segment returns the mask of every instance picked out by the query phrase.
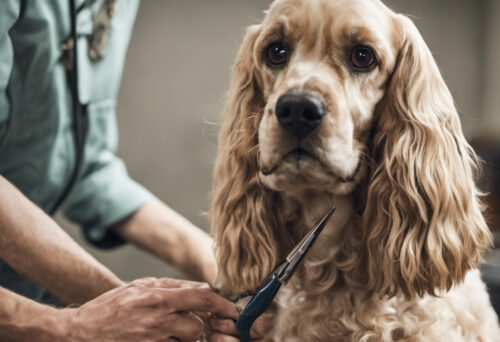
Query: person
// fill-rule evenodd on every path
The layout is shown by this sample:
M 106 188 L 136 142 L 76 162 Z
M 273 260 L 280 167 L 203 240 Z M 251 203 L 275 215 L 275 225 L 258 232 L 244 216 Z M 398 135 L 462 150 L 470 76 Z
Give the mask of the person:
M 215 293 L 205 283 L 168 279 L 147 278 L 126 284 L 82 249 L 49 216 L 59 210 L 70 220 L 80 225 L 87 240 L 99 248 L 111 248 L 129 242 L 180 268 L 196 279 L 213 285 L 217 272 L 210 237 L 174 211 L 129 177 L 122 161 L 116 156 L 117 142 L 115 107 L 125 56 L 139 0 L 96 0 L 42 1 L 11 0 L 0 2 L 0 340 L 5 341 L 138 341 L 195 341 L 205 329 L 211 340 L 234 341 L 237 335 L 233 321 L 238 315 L 233 304 Z M 263 318 L 256 322 L 252 337 L 259 338 L 270 328 L 269 319 Z

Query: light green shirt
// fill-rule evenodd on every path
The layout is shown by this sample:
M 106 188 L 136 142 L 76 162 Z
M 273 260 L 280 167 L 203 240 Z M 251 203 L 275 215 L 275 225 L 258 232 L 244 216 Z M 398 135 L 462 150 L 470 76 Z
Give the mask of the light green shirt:
M 19 188 L 26 196 L 47 212 L 53 207 L 69 181 L 75 162 L 75 147 L 72 128 L 73 115 L 71 94 L 62 60 L 62 44 L 70 35 L 70 13 L 68 0 L 0 0 L 0 173 Z M 77 16 L 79 92 L 80 102 L 87 105 L 88 127 L 83 161 L 80 168 L 80 176 L 63 205 L 62 210 L 66 217 L 81 226 L 87 239 L 98 246 L 109 247 L 123 242 L 109 229 L 113 224 L 130 215 L 153 197 L 150 193 L 130 178 L 123 163 L 116 155 L 118 139 L 115 112 L 116 101 L 126 52 L 138 5 L 138 0 L 118 0 L 110 28 L 110 34 L 105 58 L 95 63 L 88 56 L 88 37 L 92 31 L 92 16 L 99 10 L 105 0 L 98 0 L 92 6 L 84 8 Z M 39 301 L 50 301 L 48 296 L 37 285 L 15 273 L 7 264 L 0 260 L 0 285 Z M 75 0 L 77 8 L 84 0 Z

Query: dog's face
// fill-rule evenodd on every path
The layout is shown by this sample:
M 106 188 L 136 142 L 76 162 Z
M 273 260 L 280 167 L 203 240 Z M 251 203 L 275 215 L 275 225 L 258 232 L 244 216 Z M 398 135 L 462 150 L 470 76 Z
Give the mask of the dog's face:
M 376 105 L 384 95 L 386 81 L 394 67 L 397 51 L 393 38 L 393 21 L 389 11 L 376 0 L 342 0 L 320 1 L 287 0 L 277 2 L 272 6 L 261 27 L 253 52 L 265 105 L 258 131 L 260 178 L 265 185 L 277 191 L 293 191 L 309 188 L 341 194 L 350 192 L 366 171 L 366 163 L 363 158 Z

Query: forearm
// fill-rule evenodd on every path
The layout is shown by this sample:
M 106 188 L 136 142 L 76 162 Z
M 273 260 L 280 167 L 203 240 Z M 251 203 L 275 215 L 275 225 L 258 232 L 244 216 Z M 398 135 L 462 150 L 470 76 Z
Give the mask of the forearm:
M 215 280 L 216 266 L 212 248 L 212 240 L 209 235 L 195 226 L 183 217 L 158 200 L 154 200 L 141 208 L 130 217 L 117 225 L 115 229 L 123 238 L 148 251 L 158 256 L 168 263 L 173 264 L 196 279 L 206 281 L 212 284 Z
M 70 304 L 80 304 L 94 298 L 112 288 L 119 286 L 123 283 L 110 271 L 97 261 L 74 241 L 48 216 L 31 202 L 17 189 L 2 177 L 0 175 L 0 257 L 8 263 L 13 269 L 36 282 L 65 303 Z
M 63 337 L 66 328 L 64 325 L 65 320 L 60 319 L 60 310 L 37 303 L 0 287 L 0 340 L 5 342 L 16 341 L 37 341 L 41 342 L 48 341 L 55 342 L 64 340 Z

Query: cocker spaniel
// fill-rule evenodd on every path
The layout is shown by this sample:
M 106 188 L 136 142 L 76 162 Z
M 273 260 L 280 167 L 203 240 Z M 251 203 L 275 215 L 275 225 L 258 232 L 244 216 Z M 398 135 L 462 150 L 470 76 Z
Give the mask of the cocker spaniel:
M 219 269 L 218 287 L 227 298 L 254 290 L 332 202 L 337 210 L 295 277 L 280 293 L 275 310 L 275 326 L 267 339 L 274 341 L 492 341 L 500 341 L 499 325 L 477 267 L 491 241 L 474 179 L 478 163 L 476 156 L 464 137 L 453 101 L 429 50 L 411 20 L 390 10 L 377 0 L 277 0 L 272 4 L 262 24 L 249 27 L 234 67 L 215 167 L 211 217 Z

